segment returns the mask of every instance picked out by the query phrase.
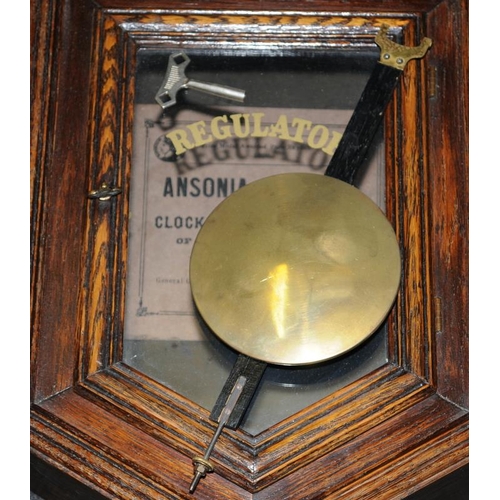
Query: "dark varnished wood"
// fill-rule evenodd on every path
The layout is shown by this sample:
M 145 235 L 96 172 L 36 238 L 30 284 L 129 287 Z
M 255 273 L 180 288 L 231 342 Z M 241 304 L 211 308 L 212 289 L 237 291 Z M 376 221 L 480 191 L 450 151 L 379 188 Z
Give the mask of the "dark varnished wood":
M 105 498 L 194 498 L 186 493 L 191 477 L 191 456 L 203 450 L 215 427 L 206 410 L 121 363 L 121 329 L 126 275 L 127 207 L 130 164 L 134 54 L 138 46 L 155 46 L 163 39 L 173 46 L 216 43 L 219 39 L 231 44 L 269 43 L 372 43 L 375 30 L 383 21 L 400 30 L 402 41 L 414 46 L 423 34 L 433 39 L 433 47 L 423 62 L 409 64 L 386 115 L 387 211 L 404 249 L 404 283 L 390 319 L 390 363 L 254 437 L 240 431 L 225 432 L 213 456 L 219 473 L 207 476 L 196 491 L 196 498 L 299 498 L 401 499 L 464 465 L 468 460 L 467 367 L 467 16 L 465 1 L 310 2 L 292 7 L 289 2 L 191 2 L 182 3 L 150 1 L 139 4 L 123 0 L 79 1 L 40 0 L 32 3 L 32 242 L 32 453 L 36 469 L 68 477 L 67 487 L 91 491 Z M 110 203 L 90 202 L 86 193 L 104 183 L 123 186 L 124 193 Z M 52 498 L 65 498 L 54 488 Z
M 464 1 L 460 11 L 444 1 L 431 14 L 428 21 L 430 29 L 436 32 L 435 41 L 450 64 L 448 72 L 438 71 L 435 76 L 439 94 L 429 100 L 429 116 L 436 124 L 436 133 L 430 134 L 429 159 L 433 167 L 430 173 L 428 190 L 434 214 L 430 222 L 430 248 L 435 248 L 431 262 L 431 275 L 434 303 L 439 302 L 441 311 L 436 328 L 436 351 L 441 362 L 437 364 L 438 389 L 441 394 L 464 406 L 468 406 L 468 111 L 468 59 L 466 55 L 468 48 L 468 3 Z M 440 29 L 445 19 L 452 29 L 461 35 L 447 39 Z M 430 55 L 430 64 L 439 69 L 440 59 L 436 53 Z
M 302 418 L 291 417 L 255 437 L 249 436 L 243 432 L 232 432 L 221 436 L 213 457 L 218 467 L 226 469 L 226 474 L 239 484 L 260 489 L 270 481 L 302 466 L 320 454 L 367 431 L 375 423 L 390 417 L 430 395 L 429 388 L 422 380 L 393 367 L 386 367 L 361 380 L 354 386 L 338 392 L 335 398 L 323 400 L 303 411 Z M 116 415 L 127 415 L 141 428 L 155 435 L 191 456 L 215 429 L 215 424 L 205 419 L 208 410 L 200 410 L 188 400 L 177 400 L 173 406 L 164 387 L 152 382 L 139 388 L 130 381 L 136 379 L 124 366 L 116 366 L 104 376 L 92 377 L 77 390 L 90 399 L 101 405 L 114 401 Z M 140 405 L 134 402 L 140 397 Z M 254 456 L 254 450 L 258 451 L 258 457 Z M 301 446 L 297 446 L 299 437 Z
M 74 279 L 81 274 L 81 259 L 80 252 L 86 226 L 82 197 L 86 196 L 86 179 L 88 175 L 88 154 L 87 150 L 89 105 L 89 52 L 80 48 L 89 45 L 90 33 L 69 32 L 61 38 L 55 30 L 63 14 L 57 2 L 38 2 L 34 17 L 36 34 L 32 58 L 36 63 L 32 77 L 34 111 L 32 129 L 32 151 L 33 219 L 32 228 L 37 229 L 33 240 L 32 277 L 32 303 L 33 343 L 32 388 L 34 400 L 42 399 L 71 386 L 74 382 L 75 368 L 79 353 L 78 308 L 78 298 L 81 292 L 81 284 Z M 83 5 L 74 5 L 71 14 L 72 22 L 88 26 L 93 13 Z M 78 120 L 72 120 L 55 106 L 55 102 L 65 103 Z M 70 62 L 76 59 L 80 61 L 78 68 Z M 45 348 L 39 349 L 41 343 Z

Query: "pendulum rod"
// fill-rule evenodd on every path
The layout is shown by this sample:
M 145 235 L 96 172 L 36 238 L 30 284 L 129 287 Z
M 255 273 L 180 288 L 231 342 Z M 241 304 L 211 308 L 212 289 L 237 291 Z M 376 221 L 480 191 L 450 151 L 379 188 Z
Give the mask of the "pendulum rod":
M 337 148 L 324 174 L 336 178 L 353 185 L 361 169 L 374 136 L 381 122 L 385 110 L 391 99 L 396 86 L 407 62 L 412 59 L 423 57 L 430 46 L 432 41 L 426 37 L 418 47 L 407 47 L 396 43 L 387 38 L 388 26 L 383 26 L 375 38 L 375 41 L 381 50 L 380 58 L 372 72 L 345 130 Z
M 193 457 L 193 463 L 195 467 L 193 479 L 189 489 L 190 493 L 194 492 L 201 478 L 205 476 L 207 472 L 213 472 L 213 467 L 209 459 L 209 458 L 222 431 L 228 424 L 230 418 L 233 413 L 238 402 L 241 398 L 248 379 L 243 376 L 239 376 L 222 409 L 218 418 L 218 426 L 205 452 L 203 457 Z
M 402 71 L 394 68 L 377 63 L 370 77 L 353 114 L 332 157 L 324 175 L 336 178 L 350 184 L 354 184 L 358 174 L 363 166 L 369 148 L 381 122 L 384 112 L 392 96 Z
M 218 426 L 209 444 L 206 449 L 203 457 L 193 457 L 194 476 L 189 489 L 190 493 L 194 492 L 200 480 L 209 472 L 213 472 L 213 466 L 209 458 L 222 431 L 225 427 L 234 429 L 238 427 L 252 400 L 267 365 L 266 363 L 244 355 L 239 355 L 210 415 L 212 421 L 218 422 Z

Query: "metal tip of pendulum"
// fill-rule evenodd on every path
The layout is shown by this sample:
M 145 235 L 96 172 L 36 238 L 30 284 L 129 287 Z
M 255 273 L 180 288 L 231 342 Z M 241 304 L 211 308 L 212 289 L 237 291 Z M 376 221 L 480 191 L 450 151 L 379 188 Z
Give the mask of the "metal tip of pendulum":
M 243 376 L 239 376 L 235 384 L 231 393 L 228 398 L 219 418 L 219 424 L 207 448 L 203 457 L 193 457 L 194 472 L 194 476 L 188 492 L 193 493 L 201 479 L 214 470 L 213 466 L 209 460 L 208 460 L 212 452 L 216 442 L 222 432 L 223 428 L 227 423 L 232 412 L 241 394 L 247 379 Z
M 192 493 L 194 492 L 201 478 L 203 477 L 201 473 L 197 472 L 194 477 L 189 488 L 189 492 Z
M 213 467 L 211 463 L 204 458 L 200 457 L 193 458 L 193 463 L 195 467 L 194 471 L 194 475 L 193 479 L 189 488 L 189 492 L 193 493 L 201 479 L 206 476 L 207 473 L 213 471 Z

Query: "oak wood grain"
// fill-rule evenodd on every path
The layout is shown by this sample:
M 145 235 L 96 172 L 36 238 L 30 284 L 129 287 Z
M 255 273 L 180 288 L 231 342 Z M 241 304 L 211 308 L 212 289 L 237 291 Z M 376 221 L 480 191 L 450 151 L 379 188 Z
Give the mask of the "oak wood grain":
M 441 394 L 460 405 L 468 406 L 468 249 L 468 38 L 468 3 L 463 1 L 441 3 L 430 15 L 428 21 L 429 28 L 435 35 L 435 45 L 439 49 L 430 56 L 429 62 L 435 69 L 436 97 L 429 99 L 429 113 L 436 128 L 428 131 L 430 156 L 428 197 L 433 216 L 429 230 L 431 253 L 431 276 L 435 308 L 436 298 L 441 302 L 439 322 L 440 330 L 436 332 L 435 344 L 436 354 L 441 361 L 436 364 L 438 389 Z M 440 30 L 444 23 L 461 36 L 448 36 Z M 442 60 L 450 62 L 443 66 Z
M 89 41 L 89 33 L 78 33 L 75 29 L 63 34 L 55 28 L 64 15 L 58 2 L 41 2 L 40 7 L 40 22 L 50 20 L 50 31 L 42 27 L 33 48 L 38 58 L 43 58 L 45 75 L 37 84 L 37 96 L 45 100 L 42 91 L 51 97 L 43 109 L 34 108 L 39 114 L 34 116 L 33 130 L 38 134 L 37 144 L 43 144 L 43 149 L 37 148 L 33 160 L 36 190 L 33 196 L 33 227 L 38 230 L 32 239 L 34 248 L 32 311 L 32 342 L 34 346 L 32 353 L 32 390 L 34 400 L 42 399 L 69 387 L 74 383 L 75 363 L 78 357 L 80 331 L 75 320 L 82 286 L 78 278 L 81 272 L 81 245 L 86 225 L 85 218 L 86 181 L 88 177 L 87 126 L 89 114 L 89 51 L 82 50 Z M 89 24 L 93 12 L 83 2 L 72 6 L 71 15 L 66 21 L 85 26 Z

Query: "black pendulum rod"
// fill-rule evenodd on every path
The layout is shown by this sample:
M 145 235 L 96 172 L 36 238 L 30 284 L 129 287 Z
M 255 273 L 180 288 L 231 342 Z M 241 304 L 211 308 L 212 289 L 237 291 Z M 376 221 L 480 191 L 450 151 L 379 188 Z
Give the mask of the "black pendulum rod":
M 381 50 L 380 58 L 371 74 L 336 150 L 326 170 L 325 175 L 353 184 L 365 160 L 367 153 L 397 84 L 407 62 L 412 59 L 423 57 L 430 46 L 432 41 L 426 37 L 418 47 L 408 47 L 395 43 L 387 38 L 388 26 L 383 26 L 375 38 L 375 41 Z
M 245 383 L 241 395 L 225 425 L 229 428 L 235 429 L 239 426 L 244 415 L 249 406 L 267 366 L 267 363 L 263 362 L 242 354 L 239 354 L 234 365 L 216 402 L 210 415 L 210 419 L 215 422 L 219 421 L 220 416 L 224 409 L 228 395 L 230 394 L 239 377 L 245 377 Z
M 324 174 L 352 184 L 364 162 L 367 151 L 382 119 L 385 110 L 406 64 L 409 60 L 423 57 L 431 44 L 431 40 L 425 37 L 419 47 L 408 47 L 395 43 L 387 38 L 388 26 L 383 26 L 375 38 L 375 42 L 381 49 L 381 57 L 371 75 L 335 152 Z M 235 363 L 210 415 L 211 420 L 219 424 L 203 456 L 193 458 L 194 476 L 189 491 L 193 493 L 201 479 L 214 470 L 209 458 L 217 440 L 224 428 L 237 429 L 255 394 L 267 366 L 265 362 L 257 360 L 240 353 Z
M 193 493 L 201 478 L 205 477 L 207 473 L 213 471 L 213 466 L 209 460 L 210 455 L 224 427 L 234 429 L 238 427 L 256 392 L 257 388 L 268 364 L 245 355 L 239 354 L 215 404 L 210 415 L 211 420 L 218 423 L 217 429 L 203 457 L 193 457 L 194 475 L 189 491 Z
M 382 119 L 385 110 L 392 96 L 402 71 L 395 68 L 377 63 L 369 79 L 352 116 L 332 157 L 324 175 L 341 180 L 350 184 L 354 184 L 356 178 L 363 165 L 369 148 Z

